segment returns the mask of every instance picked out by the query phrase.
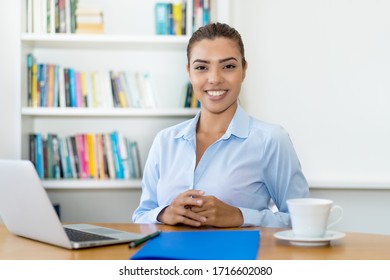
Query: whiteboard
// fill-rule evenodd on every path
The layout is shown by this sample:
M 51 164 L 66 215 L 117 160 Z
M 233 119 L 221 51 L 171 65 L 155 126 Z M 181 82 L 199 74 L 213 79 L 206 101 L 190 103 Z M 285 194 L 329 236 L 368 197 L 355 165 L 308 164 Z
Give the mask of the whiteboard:
M 244 40 L 249 67 L 240 100 L 245 109 L 255 117 L 269 122 L 281 124 L 289 133 L 301 162 L 303 170 L 311 186 L 323 187 L 390 188 L 390 1 L 358 0 L 332 0 L 326 1 L 314 0 L 233 1 L 235 13 L 233 19 L 233 24 L 241 33 Z

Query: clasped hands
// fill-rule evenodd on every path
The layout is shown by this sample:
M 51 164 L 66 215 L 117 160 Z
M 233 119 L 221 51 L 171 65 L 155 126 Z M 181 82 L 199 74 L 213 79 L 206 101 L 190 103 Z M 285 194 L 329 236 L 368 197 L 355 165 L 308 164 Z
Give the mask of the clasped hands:
M 202 190 L 188 190 L 178 195 L 171 204 L 162 210 L 159 214 L 157 219 L 162 223 L 172 225 L 182 224 L 197 227 L 203 226 L 226 227 L 238 227 L 242 225 L 243 219 L 241 211 L 237 208 L 229 205 L 216 198 L 215 196 L 206 196 Z

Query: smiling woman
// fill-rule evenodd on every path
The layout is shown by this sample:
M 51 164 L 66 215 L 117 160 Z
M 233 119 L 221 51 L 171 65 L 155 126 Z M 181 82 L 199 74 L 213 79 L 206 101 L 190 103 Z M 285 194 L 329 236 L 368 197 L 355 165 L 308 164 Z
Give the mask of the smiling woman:
M 197 30 L 190 39 L 187 50 L 187 72 L 195 94 L 201 105 L 200 112 L 192 119 L 163 130 L 156 136 L 145 165 L 140 205 L 133 214 L 133 221 L 141 223 L 163 223 L 171 225 L 182 224 L 198 227 L 203 226 L 228 227 L 248 226 L 291 227 L 290 219 L 286 203 L 287 199 L 308 196 L 308 187 L 292 144 L 287 133 L 282 127 L 257 120 L 248 115 L 238 104 L 238 99 L 248 66 L 244 53 L 244 47 L 240 34 L 227 24 L 213 23 Z M 274 213 L 268 206 L 272 200 L 279 210 Z

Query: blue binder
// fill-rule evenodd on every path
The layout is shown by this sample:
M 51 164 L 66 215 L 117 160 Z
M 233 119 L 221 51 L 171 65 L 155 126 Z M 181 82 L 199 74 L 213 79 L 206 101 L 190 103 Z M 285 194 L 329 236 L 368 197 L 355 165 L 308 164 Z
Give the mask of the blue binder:
M 134 260 L 156 260 L 160 259 L 171 260 L 256 260 L 260 237 L 260 230 L 206 230 L 196 231 L 163 232 L 158 236 L 150 240 L 136 253 L 129 259 Z

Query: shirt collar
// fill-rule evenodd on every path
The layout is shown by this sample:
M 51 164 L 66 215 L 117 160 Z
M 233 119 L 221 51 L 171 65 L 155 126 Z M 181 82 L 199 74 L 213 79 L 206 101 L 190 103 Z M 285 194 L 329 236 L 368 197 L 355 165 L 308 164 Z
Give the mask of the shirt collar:
M 238 106 L 236 111 L 230 124 L 226 132 L 222 137 L 222 139 L 228 139 L 231 135 L 235 135 L 236 137 L 243 138 L 247 138 L 249 134 L 250 124 L 250 118 L 248 114 L 239 106 Z M 182 137 L 187 140 L 191 139 L 196 133 L 196 129 L 198 121 L 200 117 L 201 112 L 199 111 L 193 119 L 182 129 L 176 134 L 175 138 L 180 138 Z

